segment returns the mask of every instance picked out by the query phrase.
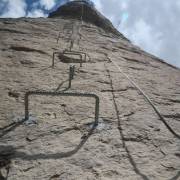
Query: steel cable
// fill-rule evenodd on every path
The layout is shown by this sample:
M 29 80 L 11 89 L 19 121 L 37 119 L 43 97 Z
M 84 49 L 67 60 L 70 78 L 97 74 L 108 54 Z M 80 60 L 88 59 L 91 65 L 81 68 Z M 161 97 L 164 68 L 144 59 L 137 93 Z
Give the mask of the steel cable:
M 156 112 L 160 119 L 171 133 L 177 138 L 180 139 L 180 135 L 176 133 L 166 121 L 162 115 L 161 115 L 160 111 L 154 104 L 147 94 L 140 88 L 138 84 L 133 81 L 127 74 L 123 72 L 117 63 L 112 60 L 112 59 L 108 57 L 108 58 L 114 65 L 119 71 L 122 75 L 126 77 L 133 86 L 143 95 L 146 100 L 153 108 L 155 112 Z

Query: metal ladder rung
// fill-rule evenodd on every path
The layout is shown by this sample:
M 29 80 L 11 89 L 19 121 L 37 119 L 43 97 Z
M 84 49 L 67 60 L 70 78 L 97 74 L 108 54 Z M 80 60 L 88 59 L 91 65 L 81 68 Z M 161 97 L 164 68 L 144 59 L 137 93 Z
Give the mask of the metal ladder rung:
M 82 67 L 82 63 L 85 62 L 86 62 L 87 56 L 90 60 L 89 54 L 88 56 L 86 53 L 79 51 L 73 51 L 65 50 L 62 52 L 53 52 L 52 63 L 52 67 L 54 67 L 55 61 L 55 56 L 57 53 L 60 57 L 65 58 L 67 58 L 66 55 L 76 55 L 77 57 L 77 54 L 80 58 L 80 63 L 80 67 Z M 69 63 L 79 63 L 79 62 L 74 62 L 76 61 L 72 62 Z M 83 56 L 84 54 L 84 58 Z M 71 59 L 70 57 L 69 59 Z
M 56 92 L 40 91 L 28 91 L 30 92 L 26 92 L 25 95 L 24 101 L 25 107 L 25 116 L 23 121 L 25 122 L 26 121 L 29 119 L 29 96 L 35 95 L 46 96 L 62 96 L 79 97 L 87 97 L 94 98 L 96 102 L 95 105 L 95 119 L 94 123 L 97 127 L 98 123 L 99 113 L 99 97 L 95 94 L 91 93 L 87 93 L 71 92 Z

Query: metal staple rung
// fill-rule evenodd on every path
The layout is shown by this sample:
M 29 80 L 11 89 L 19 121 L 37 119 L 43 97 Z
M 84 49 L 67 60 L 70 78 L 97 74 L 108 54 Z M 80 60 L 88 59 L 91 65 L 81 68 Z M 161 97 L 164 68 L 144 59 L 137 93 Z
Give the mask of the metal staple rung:
M 52 65 L 52 67 L 54 67 L 55 61 L 55 54 L 60 54 L 64 55 L 65 54 L 75 55 L 79 55 L 80 57 L 81 62 L 80 63 L 80 67 L 82 67 L 83 59 L 82 53 L 83 54 L 85 54 L 84 62 L 85 60 L 86 62 L 86 53 L 81 52 L 83 53 L 76 51 L 70 51 L 66 50 L 62 52 L 53 52 Z
M 65 51 L 67 52 L 63 52 L 63 55 L 69 55 L 67 54 L 72 55 L 79 55 L 80 57 L 81 62 L 80 63 L 80 67 L 82 67 L 83 57 L 81 53 L 69 51 Z
M 89 55 L 87 53 L 80 51 L 72 51 L 74 50 L 68 51 L 67 49 L 62 52 L 64 53 L 68 52 L 73 54 L 74 53 L 83 54 L 85 56 L 84 60 L 85 58 L 85 62 L 87 60 L 86 56 L 87 58 L 88 56 L 89 60 L 91 59 Z
M 30 92 L 26 92 L 25 97 L 25 117 L 24 121 L 27 121 L 29 118 L 29 96 L 31 95 L 35 95 L 52 96 L 63 96 L 80 97 L 88 97 L 95 98 L 96 102 L 95 107 L 95 125 L 98 125 L 99 111 L 99 98 L 96 94 L 90 93 L 86 93 L 70 92 L 55 92 L 39 91 L 28 91 Z

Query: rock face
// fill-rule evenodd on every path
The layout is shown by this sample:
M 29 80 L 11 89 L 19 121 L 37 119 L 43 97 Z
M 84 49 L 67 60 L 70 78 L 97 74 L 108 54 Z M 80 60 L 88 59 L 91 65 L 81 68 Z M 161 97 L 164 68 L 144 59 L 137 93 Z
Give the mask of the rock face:
M 86 1 L 80 0 L 75 1 L 69 2 L 64 5 L 60 7 L 54 12 L 50 13 L 49 18 L 53 18 L 60 17 L 60 16 L 64 18 L 72 18 L 82 20 L 90 23 L 102 28 L 108 32 L 112 32 L 113 34 L 117 36 L 122 35 L 120 36 L 127 40 L 121 33 L 114 28 L 111 22 L 96 10 L 92 4 L 90 4 Z
M 79 19 L 69 16 L 55 16 L 51 18 L 42 18 L 32 19 L 28 18 L 12 19 L 0 19 L 0 95 L 1 99 L 0 108 L 0 179 L 5 179 L 8 173 L 8 180 L 30 180 L 34 179 L 45 180 L 83 180 L 87 179 L 110 180 L 180 180 L 180 140 L 171 133 L 157 115 L 154 110 L 124 75 L 114 66 L 113 61 L 135 82 L 148 94 L 153 103 L 159 108 L 166 121 L 175 132 L 179 134 L 180 124 L 180 70 L 145 52 L 132 44 L 121 35 L 84 19 L 83 24 Z M 38 91 L 55 92 L 89 92 L 98 95 L 100 99 L 99 123 L 97 127 L 93 128 L 95 103 L 94 99 L 89 97 L 71 97 L 31 95 L 29 99 L 29 110 L 30 116 L 28 121 L 22 124 L 18 123 L 24 118 L 24 96 L 27 91 Z M 78 60 L 79 55 L 66 55 L 62 56 L 62 52 L 67 49 L 84 52 L 87 56 L 81 68 Z M 75 65 L 75 73 L 70 89 L 68 84 L 69 68 L 71 64 Z M 53 52 L 61 52 L 61 55 L 55 54 L 54 68 L 52 68 L 52 58 Z M 98 13 L 97 18 L 103 18 Z M 69 59 L 66 62 L 63 58 Z

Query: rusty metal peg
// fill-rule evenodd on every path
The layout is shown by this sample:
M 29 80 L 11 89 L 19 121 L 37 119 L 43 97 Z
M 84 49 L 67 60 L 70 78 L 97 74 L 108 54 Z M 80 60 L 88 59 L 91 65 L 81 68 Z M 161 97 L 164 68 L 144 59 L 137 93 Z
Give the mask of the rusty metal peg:
M 39 91 L 30 91 L 25 93 L 25 99 L 24 97 L 25 103 L 24 101 L 25 105 L 25 117 L 23 121 L 27 121 L 29 118 L 29 96 L 35 95 L 48 96 L 62 96 L 79 97 L 87 97 L 94 98 L 96 102 L 95 105 L 95 118 L 94 125 L 96 126 L 98 125 L 99 111 L 99 98 L 96 94 L 90 93 L 86 93 L 70 92 L 55 92 Z
M 69 84 L 68 89 L 71 88 L 71 82 L 74 78 L 75 68 L 74 64 L 73 66 L 71 65 L 69 69 Z
M 54 68 L 55 56 L 56 54 L 60 54 L 60 52 L 53 52 L 52 64 L 52 68 Z
M 58 43 L 61 36 L 61 32 L 59 32 L 57 39 L 57 43 Z
M 74 79 L 75 69 L 75 65 L 71 65 L 70 67 L 71 75 L 71 79 Z

